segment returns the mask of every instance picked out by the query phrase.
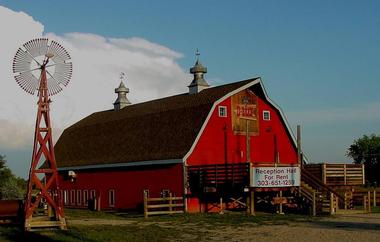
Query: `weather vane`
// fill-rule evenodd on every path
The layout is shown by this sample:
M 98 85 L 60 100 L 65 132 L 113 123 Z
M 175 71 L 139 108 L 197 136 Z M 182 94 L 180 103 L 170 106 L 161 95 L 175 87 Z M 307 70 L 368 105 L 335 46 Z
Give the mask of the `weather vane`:
M 122 83 L 124 79 L 125 81 L 126 74 L 123 72 L 121 72 L 120 75 L 120 80 Z

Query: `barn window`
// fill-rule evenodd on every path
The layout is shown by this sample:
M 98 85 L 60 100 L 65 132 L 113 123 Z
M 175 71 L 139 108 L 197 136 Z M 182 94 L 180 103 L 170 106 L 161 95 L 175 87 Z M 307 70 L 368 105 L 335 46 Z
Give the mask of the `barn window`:
M 109 189 L 109 207 L 114 207 L 115 205 L 115 190 L 111 189 L 110 191 Z
M 84 190 L 83 193 L 83 202 L 85 206 L 88 206 L 88 190 Z
M 263 113 L 263 120 L 269 121 L 270 119 L 270 111 L 266 110 L 264 110 Z
M 65 190 L 63 192 L 63 201 L 64 205 L 67 205 L 68 203 L 68 192 L 69 191 Z
M 219 112 L 219 117 L 227 117 L 227 107 L 225 106 L 219 106 L 218 110 Z
M 70 204 L 74 205 L 75 203 L 75 190 L 71 190 L 70 193 Z
M 77 200 L 77 205 L 81 205 L 81 204 L 82 200 L 81 202 L 82 195 L 81 197 L 82 193 L 81 195 L 81 190 L 77 190 L 77 198 L 76 196 Z

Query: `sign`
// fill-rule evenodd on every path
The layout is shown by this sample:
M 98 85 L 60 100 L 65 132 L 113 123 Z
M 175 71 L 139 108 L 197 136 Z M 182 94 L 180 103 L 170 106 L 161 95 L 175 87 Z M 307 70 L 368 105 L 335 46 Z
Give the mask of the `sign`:
M 275 204 L 283 204 L 288 203 L 287 198 L 285 197 L 274 197 L 272 201 L 274 205 Z
M 244 90 L 236 94 L 231 97 L 232 119 L 232 127 L 235 134 L 242 135 L 247 135 L 247 126 L 248 128 L 248 135 L 258 135 L 259 131 L 258 112 L 258 99 L 256 95 L 252 91 L 248 90 Z
M 255 167 L 250 171 L 252 172 L 251 177 L 251 187 L 261 187 L 265 188 L 270 187 L 285 187 L 300 186 L 300 167 L 294 167 L 290 166 L 288 167 Z
M 236 107 L 236 112 L 237 118 L 247 119 L 252 120 L 256 120 L 255 112 L 256 110 L 256 105 L 247 105 L 237 104 Z

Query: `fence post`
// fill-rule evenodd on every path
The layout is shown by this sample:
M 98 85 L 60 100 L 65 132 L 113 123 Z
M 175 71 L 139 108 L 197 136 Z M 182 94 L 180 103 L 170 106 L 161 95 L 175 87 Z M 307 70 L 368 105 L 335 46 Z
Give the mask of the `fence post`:
M 348 193 L 349 192 L 345 191 L 344 196 L 344 210 L 347 210 L 348 205 L 347 207 L 348 199 Z
M 219 214 L 224 214 L 223 209 L 223 199 L 224 198 L 220 197 L 220 210 Z
M 376 192 L 376 188 L 374 188 L 373 195 L 373 207 L 376 207 L 377 206 L 376 201 L 377 203 L 376 198 L 376 194 L 377 196 Z
M 344 167 L 344 185 L 347 185 L 347 174 L 346 169 L 346 165 L 345 163 L 343 169 Z
M 334 213 L 334 195 L 331 191 L 330 193 L 330 215 L 333 215 Z
M 169 196 L 169 213 L 173 212 L 172 211 L 172 194 L 170 191 Z
M 145 190 L 143 191 L 144 199 L 144 217 L 147 218 L 148 218 L 148 194 L 147 190 Z
M 322 167 L 322 179 L 324 184 L 325 184 L 327 183 L 326 170 L 327 167 L 325 162 Z
M 335 213 L 337 213 L 339 209 L 339 200 L 338 196 L 335 196 L 335 205 L 334 203 L 335 207 Z
M 368 191 L 368 211 L 370 214 L 371 210 L 371 193 L 372 192 Z
M 313 203 L 312 207 L 313 205 L 312 210 L 313 210 L 312 213 L 313 216 L 316 216 L 316 193 L 317 192 L 313 191 Z
M 364 196 L 363 199 L 363 203 L 364 211 L 367 212 L 368 212 L 367 207 L 367 196 Z

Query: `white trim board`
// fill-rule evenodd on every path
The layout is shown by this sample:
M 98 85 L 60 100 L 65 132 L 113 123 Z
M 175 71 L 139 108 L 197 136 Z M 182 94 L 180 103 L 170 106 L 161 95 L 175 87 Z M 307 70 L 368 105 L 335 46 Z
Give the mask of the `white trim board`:
M 136 162 L 120 163 L 105 164 L 93 165 L 78 166 L 64 167 L 58 168 L 58 171 L 79 170 L 91 169 L 108 168 L 129 167 L 144 166 L 155 165 L 176 164 L 182 164 L 182 159 L 172 159 L 168 160 L 160 160 L 140 161 Z

